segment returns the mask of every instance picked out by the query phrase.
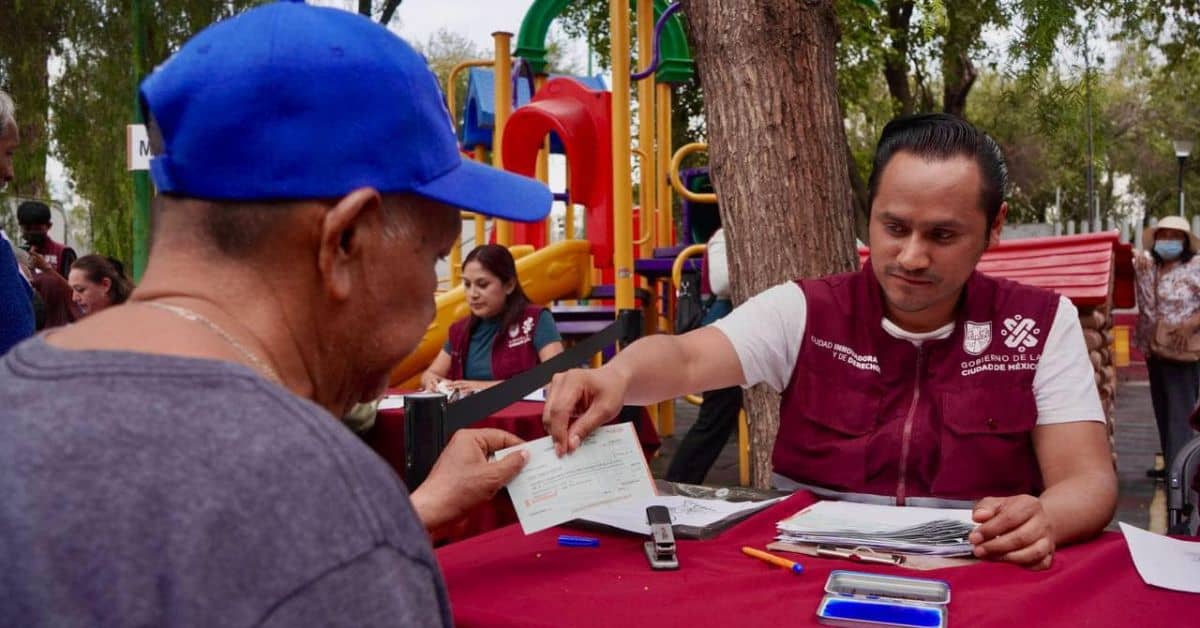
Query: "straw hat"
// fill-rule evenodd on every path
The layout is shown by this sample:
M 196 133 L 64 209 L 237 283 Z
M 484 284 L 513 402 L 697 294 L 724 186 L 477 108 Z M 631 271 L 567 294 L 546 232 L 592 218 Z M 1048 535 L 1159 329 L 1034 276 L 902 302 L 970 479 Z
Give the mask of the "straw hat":
M 1200 253 L 1200 237 L 1193 233 L 1189 223 L 1185 218 L 1177 216 L 1168 216 L 1159 220 L 1156 226 L 1144 229 L 1142 239 L 1143 247 L 1148 250 L 1153 248 L 1155 238 L 1156 234 L 1159 229 L 1172 229 L 1181 231 L 1187 234 L 1191 244 L 1190 249 L 1194 252 Z

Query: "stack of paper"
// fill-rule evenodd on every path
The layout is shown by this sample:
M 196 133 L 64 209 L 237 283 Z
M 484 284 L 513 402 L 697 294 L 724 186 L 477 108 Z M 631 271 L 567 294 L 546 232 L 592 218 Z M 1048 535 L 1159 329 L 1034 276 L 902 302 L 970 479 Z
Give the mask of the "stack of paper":
M 968 535 L 976 526 L 971 517 L 971 510 L 902 507 L 830 501 L 821 501 L 777 523 L 777 540 L 789 543 L 846 547 L 865 547 L 876 551 L 939 556 L 956 556 L 971 555 L 973 547 L 968 540 Z

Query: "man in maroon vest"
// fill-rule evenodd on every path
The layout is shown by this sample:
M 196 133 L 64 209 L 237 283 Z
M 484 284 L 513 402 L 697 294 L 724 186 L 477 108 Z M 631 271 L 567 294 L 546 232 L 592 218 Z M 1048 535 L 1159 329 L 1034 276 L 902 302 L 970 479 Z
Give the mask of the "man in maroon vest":
M 1008 171 L 996 142 L 959 118 L 939 113 L 897 118 L 886 126 L 878 146 L 869 183 L 871 260 L 858 272 L 785 283 L 752 298 L 718 323 L 682 336 L 654 336 L 640 340 L 600 370 L 566 372 L 555 379 L 545 416 L 560 452 L 575 450 L 584 434 L 607 419 L 622 404 L 648 404 L 696 390 L 765 383 L 781 393 L 780 427 L 773 454 L 776 486 L 808 489 L 823 495 L 894 504 L 972 507 L 979 526 L 970 536 L 977 556 L 1039 568 L 1049 567 L 1056 546 L 1093 536 L 1109 522 L 1116 504 L 1116 481 L 1105 424 L 1074 306 L 1052 293 L 984 275 L 974 269 L 985 250 L 999 238 L 1008 206 L 1002 201 Z M 583 407 L 582 417 L 568 426 L 569 415 Z

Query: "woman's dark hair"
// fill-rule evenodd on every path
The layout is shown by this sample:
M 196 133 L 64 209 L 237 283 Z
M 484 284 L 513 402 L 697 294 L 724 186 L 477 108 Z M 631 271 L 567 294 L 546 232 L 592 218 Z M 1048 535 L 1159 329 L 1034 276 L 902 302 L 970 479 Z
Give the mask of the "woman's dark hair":
M 1183 244 L 1183 251 L 1177 261 L 1185 264 L 1191 260 L 1196 254 L 1192 246 L 1191 238 L 1185 233 Z M 1150 247 L 1150 253 L 1156 264 L 1160 265 L 1165 262 L 1159 254 L 1154 249 L 1152 244 Z M 1157 231 L 1155 235 L 1157 236 Z
M 71 269 L 78 269 L 84 272 L 89 281 L 99 284 L 106 278 L 110 280 L 110 287 L 108 293 L 111 304 L 116 305 L 123 303 L 128 299 L 134 287 L 132 283 L 125 274 L 124 266 L 119 260 L 101 255 L 91 254 L 79 258 L 71 265 Z
M 511 253 L 506 247 L 495 244 L 486 244 L 474 248 L 467 256 L 462 265 L 463 271 L 470 262 L 477 262 L 487 271 L 497 277 L 502 285 L 512 282 L 514 286 L 512 292 L 507 295 L 504 307 L 500 316 L 501 330 L 507 329 L 512 325 L 516 324 L 530 302 L 523 290 L 518 279 L 514 259 Z M 478 322 L 473 320 L 472 327 Z
M 986 229 L 990 231 L 1002 205 L 1008 182 L 1008 171 L 1002 151 L 994 139 L 961 118 L 950 114 L 933 113 L 898 117 L 889 122 L 884 128 L 875 152 L 873 166 L 868 185 L 868 210 L 873 206 L 881 176 L 887 164 L 896 153 L 908 152 L 925 159 L 948 159 L 954 157 L 966 157 L 974 159 L 979 168 L 982 180 L 980 206 L 985 212 L 987 220 Z

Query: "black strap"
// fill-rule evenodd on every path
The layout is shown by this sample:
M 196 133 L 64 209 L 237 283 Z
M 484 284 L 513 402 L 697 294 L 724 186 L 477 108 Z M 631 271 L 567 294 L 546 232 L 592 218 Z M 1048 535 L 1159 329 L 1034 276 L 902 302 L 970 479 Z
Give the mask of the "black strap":
M 593 355 L 625 338 L 626 324 L 633 319 L 623 311 L 623 315 L 602 330 L 579 342 L 563 353 L 533 368 L 492 387 L 448 405 L 445 423 L 445 434 L 447 438 L 455 431 L 469 426 L 520 400 L 530 393 L 546 385 L 555 374 L 586 363 Z

